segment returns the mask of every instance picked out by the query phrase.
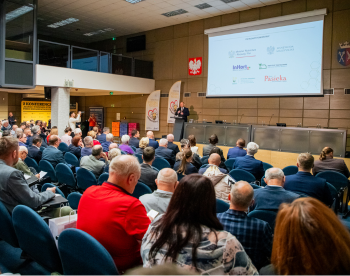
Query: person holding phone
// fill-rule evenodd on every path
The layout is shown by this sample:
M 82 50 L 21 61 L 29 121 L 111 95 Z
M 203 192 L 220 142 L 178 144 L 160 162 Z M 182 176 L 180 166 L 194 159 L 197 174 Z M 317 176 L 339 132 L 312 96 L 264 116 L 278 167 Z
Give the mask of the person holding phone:
M 96 119 L 95 114 L 91 113 L 93 114 L 90 114 L 90 117 L 88 121 L 89 123 L 89 131 L 93 130 L 93 127 L 97 126 L 96 125 Z

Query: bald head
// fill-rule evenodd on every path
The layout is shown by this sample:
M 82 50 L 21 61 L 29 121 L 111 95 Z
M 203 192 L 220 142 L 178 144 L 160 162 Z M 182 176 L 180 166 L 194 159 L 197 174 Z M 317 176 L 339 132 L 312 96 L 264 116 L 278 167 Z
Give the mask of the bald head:
M 221 162 L 221 158 L 219 154 L 215 153 L 212 153 L 209 158 L 208 161 L 209 164 L 219 166 Z
M 248 208 L 252 203 L 253 198 L 254 194 L 254 191 L 252 187 L 248 182 L 244 181 L 239 181 L 232 186 L 230 194 L 230 209 L 232 209 L 240 211 L 246 211 Z
M 168 142 L 173 142 L 174 140 L 174 135 L 172 134 L 168 134 L 167 137 Z
M 167 191 L 170 192 L 174 192 L 176 186 L 178 182 L 177 179 L 177 174 L 174 170 L 169 168 L 167 168 L 160 170 L 160 172 L 158 174 L 156 181 L 155 181 L 159 190 Z
M 118 144 L 116 143 L 111 143 L 109 146 L 109 150 L 116 148 L 118 148 Z
M 146 134 L 149 139 L 153 139 L 154 135 L 155 134 L 151 131 L 148 131 L 147 134 Z

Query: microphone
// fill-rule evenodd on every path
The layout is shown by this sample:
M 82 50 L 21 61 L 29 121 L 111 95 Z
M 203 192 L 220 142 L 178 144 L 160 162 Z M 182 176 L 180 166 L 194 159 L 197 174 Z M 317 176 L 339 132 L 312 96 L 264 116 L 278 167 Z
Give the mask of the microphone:
M 270 126 L 270 122 L 272 118 L 274 115 L 273 113 L 270 118 L 268 126 L 269 124 Z
M 241 114 L 241 117 L 239 123 L 240 124 L 243 116 L 245 115 L 243 114 Z

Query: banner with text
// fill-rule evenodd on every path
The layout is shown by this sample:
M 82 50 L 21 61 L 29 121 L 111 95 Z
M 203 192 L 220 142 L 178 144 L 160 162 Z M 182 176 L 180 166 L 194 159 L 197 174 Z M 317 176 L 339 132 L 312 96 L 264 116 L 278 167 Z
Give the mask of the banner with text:
M 26 121 L 35 120 L 33 121 L 40 120 L 44 121 L 48 123 L 48 120 L 51 119 L 51 102 L 43 101 L 22 101 L 21 104 L 21 122 Z M 20 123 L 17 117 L 18 122 L 16 123 Z
M 175 115 L 176 111 L 179 106 L 180 102 L 180 97 L 181 81 L 177 81 L 179 82 L 174 83 L 169 92 L 168 103 L 167 119 L 167 123 L 175 123 Z
M 145 128 L 146 130 L 159 131 L 159 113 L 160 94 L 160 90 L 158 90 L 153 92 L 148 96 L 146 104 Z

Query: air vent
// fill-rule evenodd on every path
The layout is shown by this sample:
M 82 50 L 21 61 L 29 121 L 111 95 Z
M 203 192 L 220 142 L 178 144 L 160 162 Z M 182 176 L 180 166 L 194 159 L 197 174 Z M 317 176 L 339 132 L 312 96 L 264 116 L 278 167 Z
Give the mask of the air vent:
M 197 93 L 197 97 L 206 97 L 206 92 L 199 92 L 201 93 Z
M 169 94 L 165 93 L 159 95 L 161 96 L 159 97 L 164 98 L 168 98 L 169 96 Z
M 190 92 L 186 92 L 185 94 L 184 92 L 184 98 L 188 98 L 191 97 L 191 93 Z
M 344 89 L 344 93 L 346 94 L 350 94 L 350 89 Z
M 334 95 L 334 89 L 324 89 L 323 92 L 324 95 Z
M 223 2 L 227 4 L 230 3 L 240 1 L 238 0 L 220 0 Z
M 212 7 L 212 6 L 206 3 L 202 3 L 204 4 L 199 4 L 194 6 L 197 7 L 197 8 L 202 10 L 208 8 Z
M 161 14 L 167 17 L 170 17 L 186 13 L 188 13 L 188 11 L 182 9 L 178 9 L 180 10 L 177 10 Z

